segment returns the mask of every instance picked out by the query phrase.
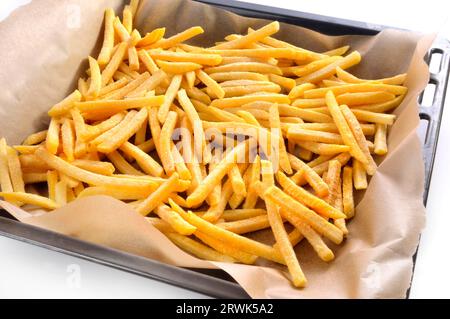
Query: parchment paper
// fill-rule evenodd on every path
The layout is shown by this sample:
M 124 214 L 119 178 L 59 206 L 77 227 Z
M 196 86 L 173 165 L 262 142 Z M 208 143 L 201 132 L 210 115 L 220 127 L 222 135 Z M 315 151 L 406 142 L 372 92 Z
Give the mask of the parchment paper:
M 407 84 L 409 92 L 401 106 L 394 112 L 399 116 L 389 135 L 389 154 L 383 159 L 367 190 L 356 208 L 356 216 L 349 224 L 350 233 L 346 242 L 339 246 L 330 245 L 337 257 L 330 263 L 321 262 L 307 243 L 298 244 L 296 251 L 309 283 L 306 289 L 296 289 L 291 285 L 285 268 L 266 262 L 253 266 L 202 261 L 183 252 L 175 246 L 141 216 L 120 201 L 104 196 L 98 196 L 77 200 L 53 212 L 39 216 L 32 215 L 5 202 L 0 204 L 21 221 L 82 239 L 182 267 L 221 268 L 227 272 L 254 298 L 403 298 L 410 284 L 412 272 L 412 260 L 425 219 L 422 198 L 424 183 L 424 169 L 420 142 L 415 130 L 419 123 L 416 98 L 428 82 L 428 69 L 422 58 L 435 37 L 396 30 L 386 30 L 375 36 L 345 36 L 331 37 L 298 27 L 282 24 L 280 33 L 276 37 L 309 49 L 324 51 L 346 44 L 360 51 L 363 57 L 362 63 L 351 70 L 357 75 L 366 78 L 385 77 L 408 71 Z M 97 56 L 101 40 L 103 11 L 107 5 L 117 10 L 123 8 L 124 2 L 117 0 L 94 1 L 90 0 L 39 0 L 19 9 L 0 25 L 0 62 L 1 66 L 0 81 L 0 136 L 5 136 L 9 144 L 18 143 L 29 134 L 45 127 L 48 122 L 46 111 L 73 89 L 81 71 L 85 69 L 87 55 Z M 245 18 L 202 4 L 181 0 L 148 0 L 139 7 L 136 21 L 141 34 L 157 27 L 167 26 L 167 37 L 194 25 L 201 25 L 207 32 L 195 39 L 194 44 L 210 45 L 231 33 L 244 33 L 249 26 L 256 28 L 268 21 Z

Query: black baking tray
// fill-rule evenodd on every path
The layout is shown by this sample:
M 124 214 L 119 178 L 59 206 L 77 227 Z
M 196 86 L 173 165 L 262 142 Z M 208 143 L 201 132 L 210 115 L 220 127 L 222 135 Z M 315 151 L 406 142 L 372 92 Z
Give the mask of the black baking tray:
M 105 265 L 139 275 L 202 293 L 209 296 L 221 298 L 245 298 L 249 297 L 241 287 L 225 272 L 218 270 L 185 269 L 168 265 L 155 261 L 106 247 L 93 244 L 53 232 L 18 222 L 4 211 L 0 211 L 0 235 L 4 236 Z M 243 16 L 276 20 L 312 29 L 329 35 L 359 34 L 364 35 L 374 35 L 387 27 L 383 26 L 284 9 L 252 4 L 236 1 L 200 0 L 200 2 L 213 5 L 236 13 Z M 420 106 L 420 114 L 421 124 L 419 130 L 423 143 L 425 174 L 424 204 L 426 204 L 439 133 L 439 129 L 445 100 L 445 95 L 450 69 L 450 42 L 444 39 L 437 39 L 425 58 L 428 63 L 433 56 L 441 56 L 439 71 L 430 75 L 430 83 L 435 86 L 433 102 L 430 106 Z M 419 104 L 422 100 L 423 93 L 419 98 Z

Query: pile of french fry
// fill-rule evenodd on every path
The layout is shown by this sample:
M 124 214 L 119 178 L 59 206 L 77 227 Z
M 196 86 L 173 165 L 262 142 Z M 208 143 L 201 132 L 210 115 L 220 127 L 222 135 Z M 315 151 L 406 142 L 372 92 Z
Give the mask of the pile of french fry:
M 408 89 L 403 85 L 405 74 L 379 80 L 366 80 L 358 78 L 345 70 L 361 62 L 361 56 L 356 50 L 347 55 L 348 46 L 321 53 L 306 50 L 272 37 L 281 27 L 276 21 L 242 35 L 232 34 L 212 47 L 206 48 L 190 45 L 186 41 L 205 32 L 197 26 L 165 38 L 165 28 L 158 28 L 143 36 L 132 25 L 139 1 L 132 1 L 124 8 L 121 20 L 112 9 L 106 9 L 103 46 L 97 59 L 88 56 L 89 64 L 85 79 L 80 77 L 77 90 L 49 109 L 50 122 L 48 129 L 28 136 L 21 145 L 8 146 L 4 138 L 0 140 L 0 157 L 1 197 L 18 206 L 26 204 L 52 210 L 79 198 L 95 195 L 109 195 L 130 205 L 178 246 L 195 256 L 209 260 L 253 264 L 259 257 L 287 266 L 295 287 L 303 287 L 307 283 L 294 249 L 305 238 L 321 259 L 328 262 L 335 258 L 326 241 L 340 244 L 348 233 L 347 223 L 355 214 L 353 192 L 367 188 L 367 178 L 375 173 L 377 166 L 372 155 L 385 155 L 387 151 L 386 133 L 396 117 L 391 112 L 400 104 Z M 272 230 L 274 242 L 260 242 L 243 235 L 266 229 Z M 46 184 L 47 194 L 35 190 L 38 183 Z M 176 139 L 177 131 L 184 133 Z

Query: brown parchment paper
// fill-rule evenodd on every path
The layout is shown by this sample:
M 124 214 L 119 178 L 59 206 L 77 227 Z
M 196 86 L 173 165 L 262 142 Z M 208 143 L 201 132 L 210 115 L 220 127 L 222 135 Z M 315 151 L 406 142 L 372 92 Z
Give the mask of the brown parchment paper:
M 379 159 L 380 166 L 356 209 L 356 216 L 349 224 L 350 233 L 346 242 L 339 246 L 330 245 L 337 257 L 330 263 L 321 262 L 306 242 L 297 246 L 296 251 L 309 283 L 306 289 L 296 289 L 291 285 L 285 268 L 264 261 L 253 266 L 202 261 L 181 251 L 143 218 L 122 202 L 105 196 L 98 196 L 77 200 L 53 212 L 44 214 L 32 214 L 1 201 L 1 205 L 19 220 L 64 234 L 182 267 L 221 268 L 231 275 L 253 298 L 403 298 L 410 284 L 412 273 L 412 258 L 425 222 L 422 200 L 424 175 L 421 146 L 416 130 L 419 122 L 416 98 L 428 82 L 428 69 L 422 58 L 435 37 L 396 30 L 385 30 L 375 36 L 328 36 L 295 26 L 283 24 L 277 37 L 308 49 L 324 51 L 346 44 L 360 51 L 363 57 L 362 63 L 351 70 L 357 75 L 366 78 L 385 77 L 408 71 L 406 84 L 410 90 L 403 103 L 395 112 L 399 116 L 389 134 L 389 154 L 383 159 Z M 9 144 L 20 143 L 25 136 L 42 128 L 48 123 L 47 109 L 72 91 L 89 54 L 97 56 L 101 40 L 103 9 L 108 6 L 117 10 L 123 7 L 125 1 L 115 0 L 96 1 L 88 0 L 36 0 L 16 11 L 0 25 L 0 88 L 0 136 L 5 136 Z M 207 31 L 192 43 L 206 45 L 221 40 L 227 34 L 245 32 L 249 26 L 254 28 L 265 24 L 264 20 L 244 18 L 206 5 L 183 0 L 149 0 L 142 3 L 138 11 L 136 23 L 142 34 L 156 27 L 166 26 L 169 36 L 191 26 L 200 25 Z

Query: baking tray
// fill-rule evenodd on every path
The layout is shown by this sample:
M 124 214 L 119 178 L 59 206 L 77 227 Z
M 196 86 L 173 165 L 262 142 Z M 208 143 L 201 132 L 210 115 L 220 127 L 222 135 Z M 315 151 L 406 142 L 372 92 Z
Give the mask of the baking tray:
M 106 247 L 89 243 L 81 240 L 18 222 L 5 212 L 0 210 L 0 235 L 11 238 L 115 268 L 146 277 L 202 293 L 209 296 L 221 298 L 245 298 L 249 297 L 241 287 L 228 275 L 220 270 L 183 269 Z M 355 34 L 368 35 L 374 35 L 383 30 L 386 26 L 335 18 L 278 8 L 252 4 L 236 1 L 201 0 L 197 2 L 211 4 L 247 17 L 262 18 L 298 25 L 331 35 Z M 433 101 L 430 106 L 420 106 L 420 126 L 419 130 L 423 143 L 425 167 L 425 181 L 424 204 L 426 204 L 438 138 L 450 66 L 450 43 L 444 39 L 437 39 L 425 58 L 428 63 L 435 56 L 441 55 L 438 72 L 430 74 L 430 82 L 434 87 Z M 423 98 L 423 93 L 419 98 L 419 104 Z

